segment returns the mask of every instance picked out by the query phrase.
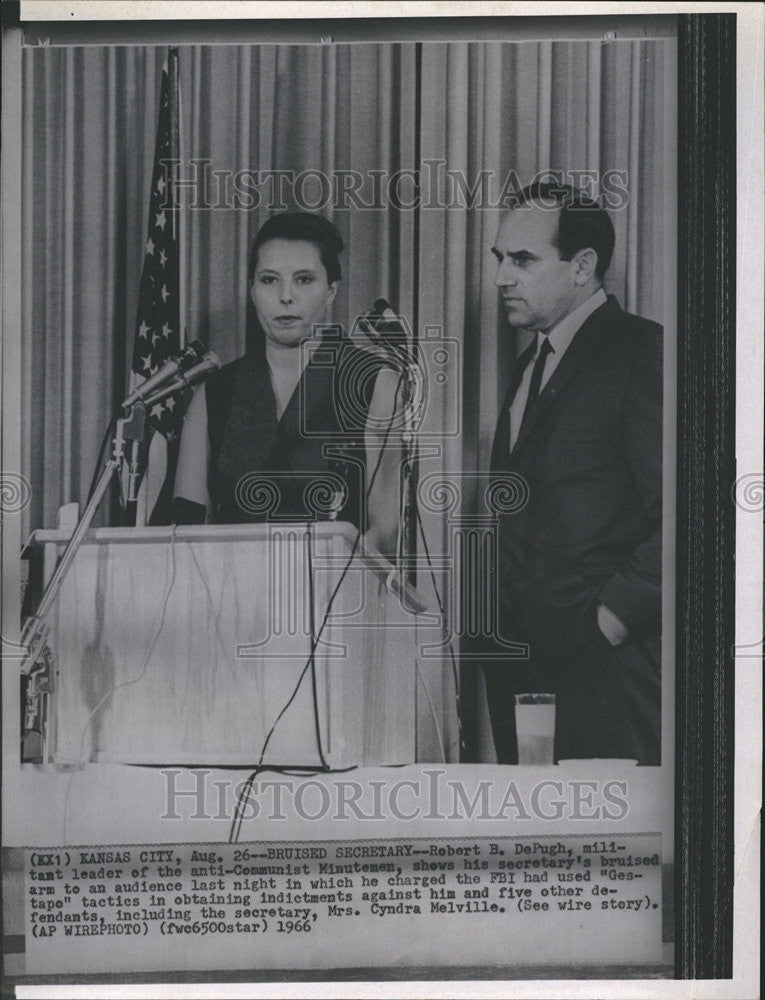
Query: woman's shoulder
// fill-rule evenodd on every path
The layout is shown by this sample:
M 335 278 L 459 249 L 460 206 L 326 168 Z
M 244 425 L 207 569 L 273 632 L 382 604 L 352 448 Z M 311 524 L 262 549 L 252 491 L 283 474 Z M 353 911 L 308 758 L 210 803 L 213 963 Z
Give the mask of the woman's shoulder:
M 246 377 L 252 371 L 258 368 L 258 360 L 248 353 L 229 362 L 210 375 L 206 381 L 206 393 L 208 401 L 220 399 L 230 402 L 233 393 L 240 377 Z
M 220 387 L 233 385 L 238 373 L 241 369 L 246 358 L 246 354 L 222 366 L 207 379 L 207 387 L 213 386 Z
M 237 384 L 247 362 L 247 354 L 227 363 L 207 378 L 205 385 L 205 394 L 208 425 L 211 443 L 215 446 L 220 444 L 223 429 L 228 419 Z

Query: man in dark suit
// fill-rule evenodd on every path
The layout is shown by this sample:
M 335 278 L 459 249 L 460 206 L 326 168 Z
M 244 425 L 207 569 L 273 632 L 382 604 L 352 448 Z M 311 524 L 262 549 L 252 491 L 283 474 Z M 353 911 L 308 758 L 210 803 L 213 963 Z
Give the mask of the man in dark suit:
M 514 693 L 552 690 L 556 696 L 556 759 L 604 757 L 637 758 L 641 763 L 660 764 L 660 688 L 662 473 L 662 329 L 656 323 L 626 313 L 601 287 L 614 247 L 614 229 L 605 211 L 573 188 L 536 184 L 517 195 L 512 209 L 503 215 L 492 250 L 497 259 L 497 279 L 511 327 L 534 334 L 516 361 L 499 418 L 492 453 L 492 472 L 520 474 L 528 485 L 528 502 L 522 510 L 499 518 L 499 628 L 503 639 L 528 644 L 528 659 L 485 666 L 487 689 L 499 762 L 516 762 Z

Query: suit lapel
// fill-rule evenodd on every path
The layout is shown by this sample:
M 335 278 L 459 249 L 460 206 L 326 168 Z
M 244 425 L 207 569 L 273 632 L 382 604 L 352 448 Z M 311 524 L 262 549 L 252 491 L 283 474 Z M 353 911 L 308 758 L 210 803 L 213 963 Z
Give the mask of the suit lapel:
M 609 325 L 613 323 L 615 317 L 621 310 L 615 298 L 610 296 L 607 301 L 589 316 L 577 332 L 557 367 L 542 391 L 527 418 L 523 422 L 512 455 L 513 461 L 522 451 L 537 429 L 555 406 L 563 388 L 572 380 L 593 353 L 601 349 L 601 341 Z

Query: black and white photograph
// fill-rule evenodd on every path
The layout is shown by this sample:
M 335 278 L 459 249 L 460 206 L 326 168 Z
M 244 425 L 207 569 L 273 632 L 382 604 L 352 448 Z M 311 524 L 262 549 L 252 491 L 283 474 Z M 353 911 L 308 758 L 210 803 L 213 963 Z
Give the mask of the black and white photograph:
M 3 989 L 11 996 L 109 996 L 117 984 L 136 995 L 301 996 L 573 996 L 584 980 L 605 996 L 757 997 L 762 587 L 762 9 L 752 5 L 597 4 L 592 11 L 537 4 L 257 4 L 195 5 L 138 4 L 3 2 L 2 293 Z

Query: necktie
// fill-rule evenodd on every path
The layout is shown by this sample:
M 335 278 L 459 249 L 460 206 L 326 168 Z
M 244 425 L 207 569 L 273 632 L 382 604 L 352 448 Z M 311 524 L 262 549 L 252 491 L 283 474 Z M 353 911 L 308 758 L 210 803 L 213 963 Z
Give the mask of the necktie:
M 539 352 L 532 371 L 528 394 L 521 425 L 525 422 L 539 395 L 542 377 L 547 357 L 553 350 L 548 337 L 542 336 L 541 344 L 539 346 Z
M 510 408 L 522 381 L 524 374 L 536 351 L 536 340 L 534 339 L 518 356 L 499 417 L 498 423 L 492 450 L 491 463 L 491 469 L 497 469 L 502 468 L 510 449 Z

